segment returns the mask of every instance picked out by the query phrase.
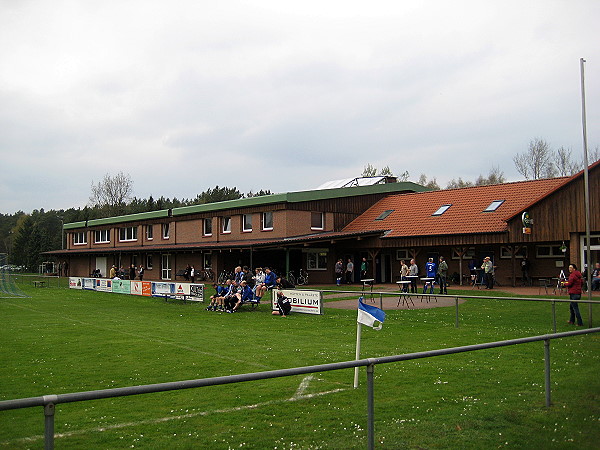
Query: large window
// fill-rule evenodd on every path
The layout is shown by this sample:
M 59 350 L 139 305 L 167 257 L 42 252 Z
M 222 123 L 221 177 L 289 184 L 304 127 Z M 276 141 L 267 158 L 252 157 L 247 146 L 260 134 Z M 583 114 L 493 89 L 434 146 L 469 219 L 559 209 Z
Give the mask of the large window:
M 147 225 L 146 228 L 146 236 L 147 240 L 153 240 L 153 225 Z
M 250 214 L 244 214 L 242 217 L 242 231 L 245 232 L 251 232 L 252 230 L 252 215 Z
M 110 230 L 106 229 L 107 230 L 95 230 L 94 235 L 95 239 L 94 240 L 95 243 L 109 243 L 110 241 Z
M 170 233 L 170 225 L 169 223 L 166 223 L 162 224 L 162 235 L 163 239 L 169 239 Z
M 501 246 L 500 251 L 500 258 L 505 259 L 507 259 L 512 258 L 513 252 L 513 247 Z M 519 259 L 527 258 L 527 247 L 523 246 L 521 246 L 517 252 L 515 254 L 515 258 L 521 258 Z
M 137 226 L 133 226 L 135 227 L 124 227 L 119 229 L 119 240 L 122 241 L 133 241 L 137 240 Z
M 273 230 L 273 213 L 271 212 L 263 212 L 261 215 L 262 230 L 264 230 L 268 231 Z
M 206 218 L 204 219 L 203 220 L 203 236 L 212 236 L 212 218 Z
M 153 267 L 153 256 L 152 254 L 148 254 L 147 256 L 146 254 L 146 269 L 151 270 Z
M 307 254 L 307 270 L 327 270 L 327 251 L 309 251 Z
M 223 216 L 225 217 L 222 217 L 222 233 L 231 233 L 231 217 L 227 216 Z
M 536 248 L 536 258 L 561 258 L 565 256 L 561 249 L 561 245 L 537 245 Z
M 161 278 L 164 280 L 170 280 L 171 278 L 171 261 L 170 254 L 163 254 L 161 260 Z
M 74 232 L 73 235 L 73 244 L 76 245 L 80 245 L 87 244 L 87 241 L 86 232 Z
M 314 230 L 323 230 L 324 228 L 324 213 L 320 212 L 312 212 L 311 215 L 311 229 Z

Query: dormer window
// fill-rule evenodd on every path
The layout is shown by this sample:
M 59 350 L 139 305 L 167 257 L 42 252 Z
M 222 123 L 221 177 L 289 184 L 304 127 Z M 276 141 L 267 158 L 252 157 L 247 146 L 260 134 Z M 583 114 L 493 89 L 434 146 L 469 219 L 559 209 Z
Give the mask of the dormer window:
M 432 215 L 433 216 L 440 216 L 446 212 L 452 205 L 453 204 L 445 204 L 438 208 Z
M 482 212 L 491 212 L 495 211 L 503 204 L 505 200 L 495 200 Z

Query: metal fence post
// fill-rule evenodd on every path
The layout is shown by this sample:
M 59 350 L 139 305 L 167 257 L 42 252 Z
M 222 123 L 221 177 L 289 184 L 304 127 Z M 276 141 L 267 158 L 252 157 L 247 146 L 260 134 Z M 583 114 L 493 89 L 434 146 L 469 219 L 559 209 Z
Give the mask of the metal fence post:
M 44 408 L 45 423 L 44 438 L 44 446 L 45 450 L 54 450 L 54 429 L 55 407 L 55 403 L 59 398 L 55 395 L 49 395 L 43 397 L 45 403 Z
M 456 310 L 455 317 L 455 328 L 459 328 L 459 299 L 457 296 L 455 299 L 455 312 Z
M 546 407 L 551 407 L 551 396 L 550 373 L 550 339 L 544 339 L 545 363 L 545 387 Z
M 368 449 L 373 450 L 375 445 L 374 428 L 374 364 L 369 364 L 367 367 L 367 404 L 368 420 L 367 429 Z

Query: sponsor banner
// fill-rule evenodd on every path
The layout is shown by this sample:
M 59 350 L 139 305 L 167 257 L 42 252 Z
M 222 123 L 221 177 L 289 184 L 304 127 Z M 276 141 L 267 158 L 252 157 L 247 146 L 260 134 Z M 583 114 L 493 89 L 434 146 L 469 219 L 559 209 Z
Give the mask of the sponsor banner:
M 148 281 L 143 281 L 142 284 L 142 295 L 145 296 L 151 296 L 152 294 L 152 282 Z
M 151 292 L 153 296 L 175 295 L 175 283 L 161 282 L 151 282 L 152 284 Z
M 189 289 L 189 296 L 199 300 L 200 301 L 204 301 L 204 284 L 190 284 Z
M 175 293 L 178 295 L 189 295 L 190 293 L 190 283 L 176 283 L 175 286 Z
M 83 283 L 82 278 L 78 277 L 69 277 L 69 287 L 73 289 L 82 289 L 83 287 Z
M 296 290 L 290 290 L 284 289 L 282 291 L 285 296 L 290 299 L 292 307 L 291 311 L 293 312 L 309 314 L 322 314 L 322 300 L 320 291 Z M 277 310 L 276 298 L 278 290 L 274 289 L 272 291 L 272 309 Z
M 82 281 L 83 281 L 82 285 L 83 289 L 94 290 L 95 290 L 95 278 L 83 278 Z
M 112 292 L 115 293 L 130 294 L 131 292 L 130 280 L 112 280 Z
M 135 295 L 142 295 L 142 282 L 140 281 L 130 281 L 130 294 Z
M 112 284 L 113 280 L 107 279 L 95 279 L 96 283 L 95 284 L 95 289 L 96 291 L 105 292 L 112 292 Z

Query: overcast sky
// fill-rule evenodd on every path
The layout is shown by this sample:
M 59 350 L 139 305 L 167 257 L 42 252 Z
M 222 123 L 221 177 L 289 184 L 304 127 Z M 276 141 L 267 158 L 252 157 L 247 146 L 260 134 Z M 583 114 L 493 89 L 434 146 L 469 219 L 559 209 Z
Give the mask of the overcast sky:
M 329 180 L 359 176 L 368 162 L 379 169 L 388 165 L 395 175 L 407 171 L 414 182 L 423 172 L 443 186 L 457 177 L 473 181 L 496 165 L 510 181 L 521 179 L 514 167 L 513 156 L 526 150 L 532 138 L 543 138 L 554 148 L 571 147 L 576 159 L 583 160 L 579 58 L 585 58 L 588 145 L 591 151 L 600 141 L 600 0 L 530 1 L 317 1 L 89 0 L 0 0 L 0 213 L 86 206 L 92 182 L 121 171 L 132 176 L 135 196 L 191 198 L 214 185 L 236 187 L 243 193 L 267 188 L 275 193 L 311 189 Z

